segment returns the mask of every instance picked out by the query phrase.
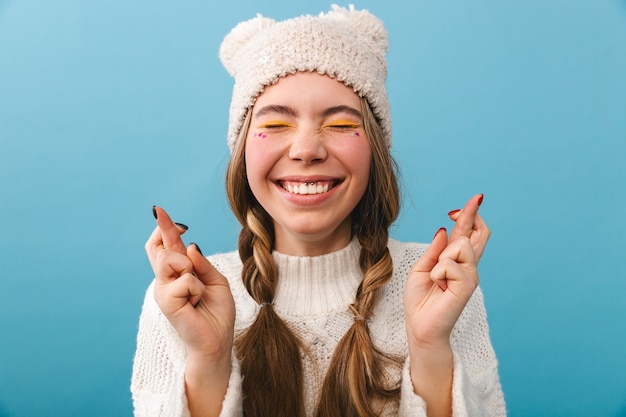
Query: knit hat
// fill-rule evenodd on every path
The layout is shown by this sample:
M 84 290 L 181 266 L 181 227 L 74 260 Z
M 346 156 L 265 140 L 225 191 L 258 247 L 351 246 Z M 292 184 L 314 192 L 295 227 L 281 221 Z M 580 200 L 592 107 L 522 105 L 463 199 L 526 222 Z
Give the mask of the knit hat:
M 347 9 L 333 5 L 331 11 L 315 16 L 305 15 L 279 22 L 261 16 L 239 23 L 223 40 L 219 53 L 221 61 L 235 81 L 229 116 L 228 145 L 232 153 L 247 111 L 266 87 L 275 83 L 281 78 L 299 71 L 317 72 L 334 78 L 353 88 L 358 95 L 367 99 L 383 130 L 387 145 L 391 146 L 391 125 L 390 108 L 385 85 L 386 75 L 386 55 L 388 47 L 387 33 L 381 21 L 366 10 L 356 11 L 352 5 Z

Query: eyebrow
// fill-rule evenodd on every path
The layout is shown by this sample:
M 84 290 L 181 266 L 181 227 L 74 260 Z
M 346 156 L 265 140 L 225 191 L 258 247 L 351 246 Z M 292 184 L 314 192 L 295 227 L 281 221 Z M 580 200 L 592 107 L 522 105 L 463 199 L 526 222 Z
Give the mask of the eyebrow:
M 352 107 L 345 105 L 340 105 L 338 106 L 331 107 L 323 111 L 322 115 L 324 118 L 340 113 L 347 113 L 352 115 L 362 121 L 362 113 L 358 110 Z
M 254 116 L 256 118 L 261 117 L 267 114 L 276 113 L 288 116 L 295 117 L 299 116 L 296 110 L 288 106 L 278 105 L 268 105 L 259 109 Z
M 268 105 L 259 109 L 253 117 L 258 118 L 268 114 L 275 113 L 293 117 L 298 117 L 298 112 L 291 107 L 282 105 Z M 361 120 L 363 117 L 360 111 L 352 107 L 345 105 L 339 105 L 337 106 L 329 107 L 322 112 L 322 117 L 325 118 L 340 113 L 347 113 Z

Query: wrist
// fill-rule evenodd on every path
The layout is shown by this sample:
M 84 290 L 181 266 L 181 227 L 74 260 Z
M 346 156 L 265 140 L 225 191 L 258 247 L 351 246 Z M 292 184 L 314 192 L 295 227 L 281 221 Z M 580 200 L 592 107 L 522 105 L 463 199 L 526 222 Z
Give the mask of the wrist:
M 451 347 L 449 343 L 440 345 L 414 346 L 409 348 L 410 377 L 414 392 L 419 396 L 423 398 L 427 405 L 429 411 L 428 416 L 449 416 L 452 412 L 452 383 L 453 377 L 454 359 Z
M 227 392 L 230 378 L 231 368 L 231 359 L 230 355 L 218 359 L 212 358 L 208 360 L 205 355 L 192 355 L 187 356 L 185 372 L 185 389 L 189 410 L 191 415 L 216 416 L 220 415 L 223 402 Z
M 215 383 L 220 384 L 228 380 L 230 373 L 232 361 L 230 349 L 227 354 L 222 355 L 218 357 L 199 354 L 189 353 L 187 356 L 185 371 L 185 379 L 188 383 L 192 383 L 206 385 L 211 385 Z
M 447 367 L 453 363 L 453 355 L 451 345 L 449 343 L 421 345 L 414 345 L 409 347 L 409 351 L 411 367 L 419 366 L 422 368 L 437 368 L 441 366 Z

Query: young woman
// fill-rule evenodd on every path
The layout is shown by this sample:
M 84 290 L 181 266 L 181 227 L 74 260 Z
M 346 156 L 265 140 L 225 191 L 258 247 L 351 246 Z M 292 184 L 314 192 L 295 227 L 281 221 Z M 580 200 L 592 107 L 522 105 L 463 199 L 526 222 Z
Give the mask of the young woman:
M 132 386 L 136 416 L 504 416 L 506 412 L 478 280 L 477 265 L 488 240 L 489 230 L 477 212 L 483 195 L 472 196 L 463 209 L 449 213 L 456 224 L 449 235 L 444 228 L 437 231 L 430 245 L 397 242 L 387 233 L 399 210 L 399 194 L 392 154 L 389 106 L 385 89 L 387 37 L 381 22 L 368 12 L 336 8 L 320 16 L 303 16 L 277 23 L 260 16 L 237 26 L 224 40 L 220 53 L 223 63 L 235 79 L 228 140 L 232 155 L 227 174 L 227 191 L 232 210 L 242 225 L 238 252 L 203 257 L 197 244 L 185 245 L 180 238 L 185 228 L 173 222 L 163 209 L 154 207 L 157 226 L 145 246 L 156 277 L 147 292 L 141 317 Z

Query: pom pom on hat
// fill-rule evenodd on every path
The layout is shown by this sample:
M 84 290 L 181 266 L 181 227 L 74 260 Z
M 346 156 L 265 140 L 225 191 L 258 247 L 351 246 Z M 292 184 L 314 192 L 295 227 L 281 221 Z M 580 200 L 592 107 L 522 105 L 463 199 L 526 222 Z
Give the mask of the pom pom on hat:
M 367 10 L 355 10 L 353 6 L 347 9 L 333 5 L 328 14 L 321 13 L 317 16 L 305 15 L 279 22 L 259 15 L 251 20 L 242 22 L 235 26 L 222 42 L 219 55 L 224 67 L 235 80 L 229 116 L 228 145 L 232 152 L 240 131 L 247 109 L 251 107 L 264 88 L 275 83 L 284 76 L 301 71 L 313 71 L 330 76 L 353 88 L 358 95 L 367 99 L 383 130 L 389 147 L 391 143 L 391 121 L 389 105 L 385 84 L 386 78 L 386 55 L 388 48 L 387 34 L 382 22 Z

